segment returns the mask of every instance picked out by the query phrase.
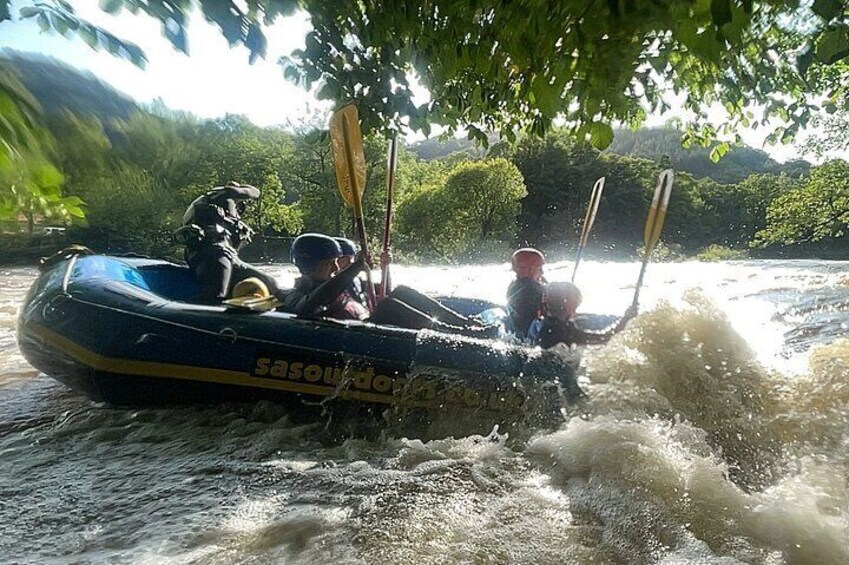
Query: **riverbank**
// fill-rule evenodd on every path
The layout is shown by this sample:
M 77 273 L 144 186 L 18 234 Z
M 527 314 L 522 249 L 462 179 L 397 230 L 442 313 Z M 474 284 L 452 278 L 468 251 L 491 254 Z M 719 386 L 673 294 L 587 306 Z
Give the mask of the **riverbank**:
M 752 249 L 715 244 L 693 252 L 686 251 L 679 245 L 665 245 L 662 241 L 654 248 L 652 262 L 679 262 L 696 260 L 706 262 L 755 259 L 772 260 L 793 260 L 802 259 L 836 261 L 849 260 L 849 241 L 845 241 L 846 245 L 841 245 L 841 240 L 829 240 L 818 244 L 798 244 L 790 246 L 774 246 L 764 249 Z M 0 266 L 16 266 L 37 265 L 40 258 L 48 256 L 77 241 L 57 236 L 26 238 L 17 233 L 12 237 L 0 234 Z M 288 263 L 290 246 L 294 237 L 288 236 L 257 237 L 239 253 L 243 259 L 251 263 Z M 640 258 L 641 249 L 630 243 L 594 243 L 584 251 L 584 259 L 604 261 L 632 261 Z M 501 245 L 501 250 L 481 250 L 474 256 L 438 263 L 448 265 L 479 265 L 508 262 L 513 248 Z M 574 258 L 576 250 L 571 244 L 556 248 L 543 248 L 549 261 L 568 261 Z M 150 255 L 178 262 L 182 261 L 182 248 L 173 244 L 157 246 L 158 252 Z M 395 251 L 394 255 L 397 262 L 416 265 L 431 265 L 433 261 L 424 260 L 415 254 Z M 135 252 L 122 247 L 110 250 L 92 244 L 91 248 L 97 252 L 107 254 L 126 254 Z M 372 250 L 379 249 L 374 241 Z

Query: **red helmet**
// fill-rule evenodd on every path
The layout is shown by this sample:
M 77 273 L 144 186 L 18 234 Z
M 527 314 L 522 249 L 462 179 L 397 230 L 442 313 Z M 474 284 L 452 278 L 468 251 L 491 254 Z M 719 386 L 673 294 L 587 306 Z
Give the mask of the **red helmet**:
M 533 248 L 522 248 L 513 253 L 512 258 L 512 268 L 520 278 L 539 278 L 542 273 L 542 267 L 545 263 L 545 258 L 543 253 Z

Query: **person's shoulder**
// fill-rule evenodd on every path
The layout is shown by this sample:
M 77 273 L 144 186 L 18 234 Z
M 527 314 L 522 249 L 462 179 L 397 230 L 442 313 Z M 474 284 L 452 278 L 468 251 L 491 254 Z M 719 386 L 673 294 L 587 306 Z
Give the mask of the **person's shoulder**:
M 312 277 L 305 275 L 297 278 L 294 282 L 293 290 L 300 291 L 309 291 L 318 286 L 316 282 Z

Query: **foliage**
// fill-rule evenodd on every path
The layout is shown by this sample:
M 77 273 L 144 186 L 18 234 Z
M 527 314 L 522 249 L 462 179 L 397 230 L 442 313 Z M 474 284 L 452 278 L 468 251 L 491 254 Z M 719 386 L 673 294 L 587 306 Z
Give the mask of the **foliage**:
M 170 234 L 179 219 L 178 208 L 166 205 L 170 196 L 148 173 L 132 166 L 122 165 L 112 170 L 109 176 L 93 179 L 83 187 L 79 187 L 80 193 L 84 194 L 88 205 L 87 226 L 77 228 L 70 233 L 71 238 L 82 240 L 102 252 L 132 252 L 148 254 L 170 254 L 171 241 Z
M 744 259 L 748 257 L 748 254 L 746 250 L 734 249 L 718 244 L 711 244 L 699 252 L 695 257 L 700 261 L 709 262 Z
M 260 234 L 270 230 L 297 231 L 302 227 L 299 213 L 292 209 L 285 203 L 286 193 L 279 173 L 286 156 L 294 150 L 291 136 L 279 129 L 265 129 L 255 126 L 242 116 L 228 116 L 222 119 L 208 121 L 201 126 L 191 143 L 197 151 L 196 160 L 187 171 L 184 193 L 191 199 L 216 186 L 235 181 L 254 185 L 262 191 L 261 199 L 250 207 L 246 215 Z
M 464 126 L 470 138 L 486 143 L 486 131 L 496 131 L 510 140 L 520 130 L 542 135 L 560 115 L 578 139 L 590 141 L 596 148 L 606 148 L 615 137 L 610 123 L 641 124 L 647 111 L 668 109 L 665 94 L 685 92 L 684 108 L 695 113 L 697 123 L 708 123 L 706 109 L 714 103 L 722 104 L 731 117 L 722 129 L 732 135 L 755 119 L 747 109 L 751 104 L 763 106 L 762 124 L 776 117 L 788 122 L 771 133 L 771 141 L 789 141 L 817 108 L 813 101 L 822 95 L 829 104 L 846 105 L 849 69 L 849 24 L 844 1 L 801 3 L 795 0 L 666 0 L 538 2 L 534 0 L 457 2 L 453 0 L 373 2 L 328 2 L 321 0 L 248 0 L 242 2 L 199 0 L 200 11 L 207 20 L 214 22 L 231 45 L 245 45 L 252 60 L 265 55 L 267 27 L 299 7 L 309 13 L 313 29 L 306 37 L 305 48 L 282 60 L 286 77 L 318 88 L 318 97 L 338 102 L 357 100 L 367 132 L 390 125 L 428 133 L 434 123 L 451 131 Z M 77 34 L 89 44 L 144 65 L 144 54 L 136 47 L 78 18 L 66 1 L 25 2 L 18 14 L 64 35 Z M 161 20 L 165 37 L 179 50 L 188 52 L 185 29 L 192 12 L 189 1 L 104 0 L 100 7 L 112 14 L 126 8 Z M 408 77 L 412 73 L 431 91 L 431 101 L 416 106 Z M 689 137 L 704 143 L 718 132 L 706 125 Z M 8 0 L 0 19 L 8 19 Z
M 678 244 L 667 244 L 660 240 L 652 250 L 652 261 L 657 262 L 678 262 L 686 260 L 687 256 L 682 245 Z M 644 256 L 646 246 L 642 245 L 636 249 L 636 255 L 641 258 Z
M 515 238 L 516 221 L 520 208 L 519 201 L 526 193 L 522 177 L 516 166 L 502 158 L 483 161 L 461 163 L 451 170 L 442 185 L 423 187 L 403 202 L 398 211 L 398 233 L 406 238 L 401 241 L 409 248 L 417 248 L 424 258 L 449 259 L 481 255 L 482 248 L 497 248 L 502 255 L 509 249 Z
M 564 242 L 577 230 L 585 212 L 582 203 L 587 201 L 593 183 L 603 172 L 597 157 L 597 152 L 588 146 L 572 144 L 563 135 L 552 135 L 542 139 L 527 137 L 520 142 L 510 156 L 522 174 L 527 187 L 527 197 L 523 200 L 520 218 L 520 239 L 528 243 L 545 246 Z
M 204 121 L 159 107 L 153 112 L 138 109 L 126 116 L 97 116 L 61 107 L 42 117 L 35 99 L 18 81 L 13 88 L 14 111 L 4 112 L 6 137 L 22 148 L 3 170 L 3 175 L 27 175 L 48 187 L 50 176 L 37 176 L 38 166 L 47 166 L 63 179 L 60 201 L 44 200 L 50 207 L 86 202 L 87 222 L 68 231 L 71 237 L 98 250 L 179 255 L 169 237 L 191 199 L 214 186 L 232 180 L 255 184 L 264 190 L 262 200 L 249 206 L 246 220 L 264 236 L 287 237 L 308 230 L 352 236 L 350 214 L 339 197 L 325 133 L 311 126 L 292 131 L 257 127 L 239 115 Z M 561 253 L 576 243 L 593 181 L 604 175 L 607 181 L 588 252 L 630 256 L 642 243 L 643 226 L 658 173 L 674 159 L 651 159 L 597 151 L 588 144 L 575 142 L 566 131 L 555 131 L 542 138 L 523 136 L 515 146 L 502 141 L 489 149 L 487 160 L 465 151 L 443 152 L 440 159 L 422 160 L 406 147 L 400 147 L 395 194 L 396 220 L 392 240 L 395 255 L 445 261 L 504 258 L 514 246 L 530 244 Z M 793 174 L 753 174 L 734 184 L 723 184 L 676 169 L 673 195 L 657 258 L 675 258 L 701 251 L 702 258 L 723 257 L 746 249 L 757 237 L 759 245 L 812 239 L 819 242 L 804 248 L 806 253 L 845 253 L 845 240 L 832 240 L 845 231 L 848 169 L 842 160 L 811 169 L 807 176 L 794 176 L 806 168 L 787 163 L 771 170 L 793 170 Z M 374 135 L 364 138 L 368 173 L 363 207 L 372 244 L 376 246 L 382 233 L 385 208 L 386 140 Z M 666 133 L 651 131 L 641 138 L 661 152 L 673 139 Z M 803 232 L 830 211 L 834 216 L 815 235 Z M 716 168 L 734 168 L 733 150 Z M 54 96 L 69 75 L 58 73 Z M 745 165 L 758 168 L 756 151 L 740 150 L 755 157 Z M 42 213 L 32 209 L 27 220 L 43 221 Z M 769 253 L 782 252 L 777 244 Z
M 843 237 L 849 225 L 849 163 L 842 160 L 834 160 L 814 169 L 805 183 L 782 194 L 770 203 L 767 210 L 767 226 L 757 234 L 755 245 L 765 246 L 776 242 L 786 245 L 809 241 L 817 241 L 827 238 Z
M 849 109 L 838 113 L 836 106 L 832 105 L 826 108 L 830 111 L 830 115 L 815 117 L 811 123 L 811 134 L 807 135 L 802 144 L 803 151 L 807 154 L 811 154 L 821 158 L 830 154 L 847 154 L 849 150 Z
M 0 64 L 0 167 L 0 219 L 15 218 L 19 213 L 26 217 L 30 235 L 33 231 L 35 217 L 40 216 L 63 223 L 68 223 L 85 215 L 81 207 L 83 203 L 78 197 L 63 197 L 61 190 L 63 176 L 51 161 L 54 140 L 41 121 L 39 106 L 10 70 Z

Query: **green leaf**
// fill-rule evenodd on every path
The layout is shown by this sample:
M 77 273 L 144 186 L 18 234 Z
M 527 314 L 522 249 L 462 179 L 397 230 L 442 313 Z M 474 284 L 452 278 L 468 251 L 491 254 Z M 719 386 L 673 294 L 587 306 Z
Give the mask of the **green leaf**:
M 41 9 L 31 6 L 25 6 L 20 9 L 19 14 L 22 19 L 29 18 L 36 16 L 41 13 Z
M 11 19 L 11 15 L 10 10 L 11 0 L 0 0 L 0 22 Z
M 123 0 L 100 0 L 100 8 L 104 11 L 110 14 L 117 14 L 122 8 L 124 3 Z
M 829 65 L 841 60 L 849 55 L 849 29 L 842 27 L 838 27 L 825 32 L 820 38 L 816 51 L 816 58 L 823 63 Z
M 711 0 L 711 16 L 714 23 L 717 27 L 721 27 L 723 25 L 732 21 L 731 2 L 730 0 Z
M 252 64 L 260 57 L 265 58 L 267 46 L 267 40 L 257 23 L 251 23 L 245 40 L 245 46 L 250 50 L 249 63 Z
M 844 9 L 843 2 L 840 0 L 815 0 L 812 7 L 812 11 L 819 16 L 829 21 L 838 16 L 842 13 Z
M 316 97 L 321 100 L 335 100 L 340 92 L 339 84 L 335 79 L 328 78 L 323 86 L 316 92 Z
M 714 163 L 718 163 L 723 156 L 728 152 L 730 146 L 726 141 L 715 146 L 710 152 L 709 156 L 710 160 Z
M 51 23 L 58 33 L 66 37 L 68 33 L 69 27 L 66 21 L 63 17 L 53 14 L 50 18 Z
M 85 214 L 83 210 L 76 206 L 66 205 L 65 209 L 70 215 L 76 218 L 80 219 L 85 218 Z
M 802 77 L 806 77 L 808 70 L 814 59 L 814 52 L 813 47 L 809 42 L 797 57 L 797 69 Z
M 603 150 L 610 146 L 614 138 L 614 133 L 612 127 L 608 124 L 599 122 L 595 122 L 590 127 L 590 142 L 595 149 Z
M 721 156 L 719 153 L 718 148 L 714 147 L 711 151 L 709 156 L 711 161 L 714 163 L 718 163 L 721 158 Z
M 99 42 L 97 30 L 93 26 L 89 25 L 84 25 L 80 27 L 79 32 L 80 37 L 82 38 L 84 42 L 94 49 L 99 49 Z
M 47 16 L 44 12 L 40 12 L 37 17 L 37 22 L 42 32 L 48 31 L 51 27 L 50 23 Z
M 127 53 L 132 63 L 139 68 L 144 69 L 147 63 L 147 59 L 143 51 L 137 45 L 125 43 L 123 47 Z
M 112 36 L 107 36 L 104 43 L 107 50 L 110 54 L 117 55 L 122 46 L 120 41 L 116 38 Z

